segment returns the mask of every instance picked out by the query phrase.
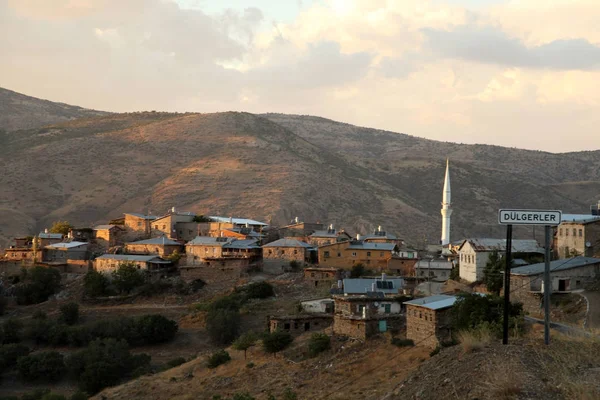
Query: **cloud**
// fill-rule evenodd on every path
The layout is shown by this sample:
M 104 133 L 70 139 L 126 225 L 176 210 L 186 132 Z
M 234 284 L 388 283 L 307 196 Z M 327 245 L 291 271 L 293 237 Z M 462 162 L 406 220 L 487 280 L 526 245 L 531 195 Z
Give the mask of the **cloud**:
M 505 66 L 547 69 L 568 70 L 600 69 L 600 47 L 594 45 L 584 39 L 561 39 L 537 46 L 527 47 L 518 39 L 512 38 L 497 28 L 489 27 L 460 26 L 451 31 L 428 29 L 422 30 L 427 39 L 426 45 L 431 51 L 444 57 L 462 59 L 471 61 Z

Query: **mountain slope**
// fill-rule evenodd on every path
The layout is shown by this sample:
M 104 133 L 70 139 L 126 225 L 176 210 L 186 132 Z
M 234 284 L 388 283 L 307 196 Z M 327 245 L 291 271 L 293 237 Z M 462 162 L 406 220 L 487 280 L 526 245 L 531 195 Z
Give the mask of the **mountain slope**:
M 81 118 L 105 115 L 109 113 L 86 109 L 61 103 L 57 103 L 28 96 L 6 89 L 0 87 L 0 131 L 12 131 L 26 129 L 36 128 L 55 123 Z

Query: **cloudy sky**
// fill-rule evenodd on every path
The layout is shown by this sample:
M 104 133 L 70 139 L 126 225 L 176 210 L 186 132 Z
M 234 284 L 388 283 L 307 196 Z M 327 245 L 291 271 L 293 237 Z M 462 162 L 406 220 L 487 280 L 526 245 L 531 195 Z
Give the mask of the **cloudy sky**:
M 207 112 L 237 110 L 317 115 L 345 122 L 452 142 L 492 144 L 557 152 L 599 149 L 600 113 L 597 109 L 600 99 L 600 2 L 596 0 L 0 0 L 0 86 L 41 98 L 110 111 L 157 110 Z

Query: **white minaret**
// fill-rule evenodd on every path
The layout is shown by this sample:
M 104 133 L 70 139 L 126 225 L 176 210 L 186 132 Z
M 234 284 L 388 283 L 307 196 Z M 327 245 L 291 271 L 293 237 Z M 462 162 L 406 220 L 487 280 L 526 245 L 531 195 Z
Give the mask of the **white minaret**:
M 447 162 L 445 176 L 443 191 L 443 196 L 441 213 L 442 217 L 442 229 L 441 242 L 442 246 L 449 244 L 450 240 L 450 218 L 452 213 L 451 204 L 451 190 L 449 168 L 449 162 L 447 158 Z

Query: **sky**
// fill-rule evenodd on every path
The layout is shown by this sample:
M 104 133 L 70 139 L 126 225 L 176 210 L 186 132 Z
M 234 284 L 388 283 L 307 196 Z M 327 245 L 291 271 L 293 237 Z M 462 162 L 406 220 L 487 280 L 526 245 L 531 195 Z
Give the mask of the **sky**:
M 272 112 L 315 115 L 358 125 L 458 143 L 480 143 L 556 152 L 599 149 L 600 57 L 600 2 L 595 0 L 0 0 L 0 86 L 29 95 L 95 109 L 119 112 L 145 110 L 211 112 L 235 110 L 257 113 Z

